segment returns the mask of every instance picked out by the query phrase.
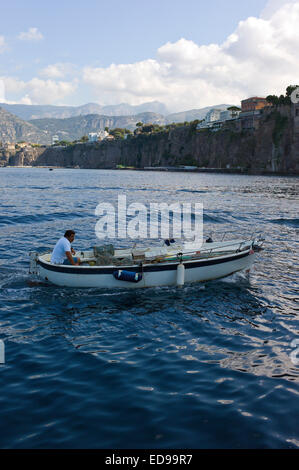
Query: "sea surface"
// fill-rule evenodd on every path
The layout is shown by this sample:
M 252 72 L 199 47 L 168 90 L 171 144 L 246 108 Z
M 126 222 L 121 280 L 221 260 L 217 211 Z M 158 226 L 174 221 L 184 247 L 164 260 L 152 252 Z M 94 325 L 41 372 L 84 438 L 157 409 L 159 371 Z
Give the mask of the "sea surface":
M 298 178 L 159 172 L 25 168 L 1 168 L 0 173 L 0 337 L 5 347 L 5 363 L 0 366 L 0 448 L 102 448 L 106 449 L 145 448 L 299 448 L 298 233 L 299 229 Z M 250 276 L 239 274 L 223 280 L 189 286 L 132 290 L 111 290 L 62 288 L 40 282 L 28 273 L 28 252 L 50 250 L 67 228 L 76 230 L 75 249 L 86 249 L 102 243 L 95 236 L 95 208 L 101 201 L 116 204 L 118 195 L 127 195 L 127 202 L 202 202 L 204 206 L 204 231 L 219 240 L 225 231 L 233 230 L 242 235 L 260 231 L 266 239 L 264 251 L 260 253 Z M 116 246 L 132 245 L 133 241 L 114 240 Z

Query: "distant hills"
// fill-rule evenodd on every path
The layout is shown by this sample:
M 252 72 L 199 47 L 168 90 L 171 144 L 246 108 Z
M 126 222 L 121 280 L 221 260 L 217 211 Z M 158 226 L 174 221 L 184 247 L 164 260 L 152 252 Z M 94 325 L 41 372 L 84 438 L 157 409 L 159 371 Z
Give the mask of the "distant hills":
M 45 131 L 38 128 L 32 124 L 27 122 L 12 114 L 0 107 L 0 142 L 5 143 L 15 143 L 21 141 L 26 141 L 41 144 L 51 144 L 51 135 Z
M 200 120 L 204 119 L 207 113 L 212 109 L 221 109 L 225 110 L 232 105 L 226 104 L 222 104 L 218 105 L 206 107 L 199 109 L 194 109 L 182 112 L 170 114 L 166 116 L 166 119 L 168 123 L 175 122 L 182 122 L 189 121 L 187 122 L 193 121 L 197 119 Z
M 14 114 L 20 118 L 27 121 L 28 120 L 48 118 L 55 118 L 60 119 L 73 117 L 82 115 L 95 114 L 110 116 L 129 116 L 147 112 L 156 113 L 165 115 L 169 113 L 165 105 L 157 101 L 154 101 L 135 106 L 124 103 L 118 105 L 104 106 L 94 103 L 90 103 L 80 106 L 64 106 L 42 105 L 34 105 L 12 104 L 0 103 L 0 107 L 1 107 Z
M 135 106 L 124 103 L 118 105 L 104 106 L 94 103 L 90 103 L 80 106 L 65 106 L 43 105 L 34 105 L 12 104 L 0 103 L 0 107 L 26 121 L 38 119 L 51 118 L 61 119 L 92 114 L 96 114 L 104 116 L 134 116 L 141 113 L 153 113 L 163 115 L 166 123 L 191 121 L 197 119 L 203 119 L 209 110 L 215 108 L 225 109 L 231 105 L 227 104 L 223 104 L 196 109 L 189 110 L 182 112 L 169 114 L 165 105 L 157 101 L 154 101 Z
M 29 121 L 25 121 L 0 107 L 0 142 L 5 143 L 15 143 L 21 141 L 25 141 L 48 145 L 52 143 L 52 136 L 57 135 L 60 140 L 74 141 L 91 132 L 95 132 L 108 127 L 111 129 L 119 127 L 134 130 L 137 122 L 141 121 L 145 124 L 154 122 L 163 125 L 166 119 L 161 115 L 153 113 L 142 113 L 131 116 L 108 116 L 92 114 L 61 119 L 49 118 L 37 119 Z
M 134 130 L 137 122 L 160 124 L 159 125 L 204 119 L 209 110 L 215 108 L 225 109 L 230 106 L 226 104 L 211 106 L 199 109 L 194 109 L 178 113 L 167 114 L 166 107 L 157 101 L 136 106 L 132 106 L 124 103 L 117 105 L 103 107 L 95 103 L 91 103 L 77 107 L 67 106 L 38 105 L 0 104 L 0 139 L 3 143 L 23 141 L 48 145 L 52 143 L 52 136 L 57 135 L 59 139 L 73 141 L 91 132 L 95 132 L 105 128 L 113 129 L 119 127 Z
M 41 119 L 31 120 L 30 123 L 36 127 L 42 132 L 46 131 L 49 135 L 57 135 L 60 140 L 66 140 L 71 141 L 79 139 L 84 135 L 86 135 L 91 132 L 96 132 L 107 127 L 110 129 L 119 128 L 126 128 L 132 130 L 136 129 L 136 123 L 140 121 L 145 124 L 150 123 L 157 123 L 161 125 L 165 124 L 165 118 L 161 115 L 147 112 L 131 116 L 108 116 L 93 114 L 62 119 Z

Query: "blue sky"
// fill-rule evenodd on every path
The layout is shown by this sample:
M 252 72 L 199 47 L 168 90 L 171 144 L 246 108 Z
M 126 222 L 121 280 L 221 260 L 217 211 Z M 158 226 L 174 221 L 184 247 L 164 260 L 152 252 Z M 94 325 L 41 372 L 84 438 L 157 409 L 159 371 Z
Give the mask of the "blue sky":
M 173 110 L 182 110 L 189 106 L 196 107 L 234 99 L 238 100 L 242 93 L 251 92 L 256 72 L 250 77 L 247 87 L 239 84 L 247 78 L 231 61 L 241 57 L 242 47 L 248 63 L 250 57 L 251 42 L 255 43 L 257 54 L 263 49 L 266 61 L 277 67 L 266 46 L 272 31 L 274 39 L 280 27 L 279 20 L 273 21 L 273 16 L 283 6 L 295 9 L 297 15 L 298 0 L 252 0 L 248 2 L 237 0 L 214 0 L 210 2 L 199 0 L 152 0 L 148 2 L 133 0 L 122 1 L 78 0 L 55 0 L 43 2 L 32 0 L 2 0 L 0 32 L 0 98 L 8 101 L 36 104 L 69 104 L 78 105 L 91 101 L 103 104 L 116 104 L 122 101 L 138 104 L 145 101 L 158 100 L 166 103 Z M 281 12 L 281 23 L 287 36 L 285 15 Z M 216 91 L 223 84 L 223 101 Z M 238 73 L 235 83 L 226 83 Z M 297 40 L 296 32 L 291 30 L 292 40 Z M 287 78 L 282 77 L 282 90 Z M 186 97 L 192 86 L 192 96 Z M 268 36 L 262 34 L 263 29 L 268 31 Z M 239 39 L 228 39 L 237 34 Z M 261 86 L 257 86 L 257 92 L 262 92 Z M 269 10 L 264 18 L 265 7 Z M 278 87 L 275 78 L 273 86 Z M 285 50 L 286 44 L 279 45 Z M 208 89 L 209 79 L 212 83 Z M 214 95 L 216 102 L 212 103 Z
M 53 0 L 49 1 L 25 0 L 4 1 L 1 10 L 1 33 L 11 41 L 12 48 L 10 56 L 14 63 L 25 63 L 30 60 L 24 78 L 30 78 L 30 69 L 34 60 L 40 60 L 42 65 L 52 62 L 70 61 L 80 65 L 96 65 L 107 66 L 113 63 L 128 63 L 154 57 L 158 48 L 168 41 L 174 42 L 183 37 L 194 41 L 199 44 L 223 41 L 237 25 L 239 21 L 250 16 L 258 16 L 266 4 L 266 0 L 252 0 L 248 2 L 237 0 L 214 0 L 210 2 L 197 0 L 151 0 L 147 2 L 136 0 L 116 0 L 112 1 L 90 0 Z M 28 48 L 28 44 L 21 44 L 15 39 L 21 31 L 29 30 L 29 27 L 37 27 L 45 39 Z M 3 64 L 1 64 L 1 73 L 3 73 Z

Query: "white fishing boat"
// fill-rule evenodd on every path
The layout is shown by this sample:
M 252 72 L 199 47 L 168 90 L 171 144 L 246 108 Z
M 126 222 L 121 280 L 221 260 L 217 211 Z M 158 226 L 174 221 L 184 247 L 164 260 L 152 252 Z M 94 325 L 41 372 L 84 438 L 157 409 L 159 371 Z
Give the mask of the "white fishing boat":
M 116 249 L 111 245 L 96 247 L 89 251 L 77 251 L 76 256 L 80 257 L 81 265 L 58 265 L 50 262 L 51 253 L 39 254 L 34 252 L 30 252 L 30 274 L 38 275 L 42 279 L 59 286 L 114 289 L 119 288 L 138 288 L 176 285 L 181 286 L 187 283 L 202 282 L 226 277 L 237 272 L 250 269 L 258 252 L 262 249 L 263 239 L 258 235 L 249 239 L 240 239 L 216 242 L 209 239 L 201 245 L 178 243 L 173 240 L 162 246 L 142 246 L 124 249 Z

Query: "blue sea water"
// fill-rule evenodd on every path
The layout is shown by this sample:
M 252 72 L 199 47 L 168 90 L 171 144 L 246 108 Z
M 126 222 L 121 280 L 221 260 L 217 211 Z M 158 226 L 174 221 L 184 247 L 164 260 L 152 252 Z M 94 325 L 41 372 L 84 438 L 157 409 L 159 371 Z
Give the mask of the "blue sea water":
M 299 368 L 290 357 L 297 354 L 293 341 L 298 339 L 298 178 L 183 173 L 92 170 L 21 168 L 1 168 L 0 173 L 0 338 L 5 344 L 5 364 L 0 365 L 0 448 L 299 448 L 298 418 Z M 36 282 L 28 273 L 28 251 L 44 251 L 52 247 L 65 230 L 71 228 L 76 231 L 75 249 L 88 248 L 100 243 L 95 236 L 95 208 L 100 201 L 116 203 L 119 194 L 126 194 L 128 202 L 202 202 L 204 206 L 205 233 L 213 231 L 216 238 L 226 230 L 236 230 L 241 234 L 261 231 L 266 238 L 265 251 L 261 252 L 248 279 L 242 274 L 218 281 L 193 286 L 117 291 L 63 288 Z M 122 239 L 114 243 L 124 247 Z

